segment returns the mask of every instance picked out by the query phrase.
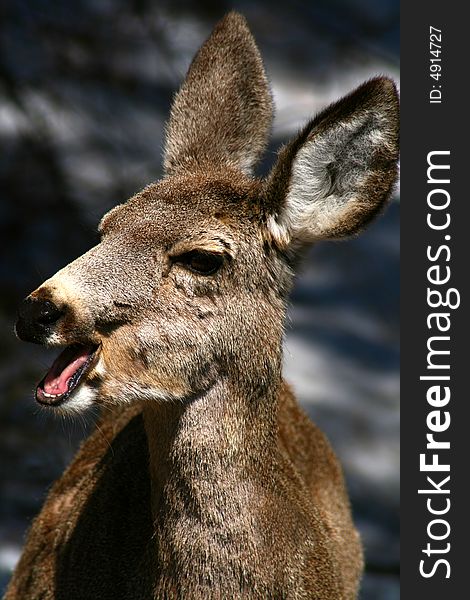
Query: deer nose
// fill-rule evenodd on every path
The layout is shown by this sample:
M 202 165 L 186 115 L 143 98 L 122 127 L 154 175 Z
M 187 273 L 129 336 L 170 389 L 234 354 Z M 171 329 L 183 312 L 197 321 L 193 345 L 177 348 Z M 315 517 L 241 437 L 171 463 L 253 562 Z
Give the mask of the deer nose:
M 21 340 L 37 343 L 44 343 L 49 334 L 52 332 L 52 326 L 64 315 L 64 310 L 57 307 L 52 301 L 31 297 L 27 297 L 22 303 L 18 310 L 18 319 L 16 325 L 16 333 Z

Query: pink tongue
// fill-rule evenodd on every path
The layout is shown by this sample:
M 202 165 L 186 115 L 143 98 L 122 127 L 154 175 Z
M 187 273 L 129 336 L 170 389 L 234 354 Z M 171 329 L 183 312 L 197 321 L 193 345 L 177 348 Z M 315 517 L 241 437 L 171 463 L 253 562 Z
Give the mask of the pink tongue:
M 43 386 L 44 391 L 49 394 L 60 395 L 68 391 L 68 381 L 87 360 L 89 357 L 89 351 L 84 347 L 63 370 L 57 373 L 61 357 L 58 358 L 56 362 L 46 376 Z

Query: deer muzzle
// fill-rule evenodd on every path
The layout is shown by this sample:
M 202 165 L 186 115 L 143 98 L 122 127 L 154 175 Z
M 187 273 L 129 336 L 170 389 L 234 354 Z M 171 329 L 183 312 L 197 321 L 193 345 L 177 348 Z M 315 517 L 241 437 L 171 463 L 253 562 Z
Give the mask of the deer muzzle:
M 18 318 L 15 329 L 18 336 L 21 340 L 40 344 L 44 344 L 53 331 L 57 323 L 65 314 L 65 308 L 58 308 L 52 301 L 29 296 L 21 304 L 18 311 Z

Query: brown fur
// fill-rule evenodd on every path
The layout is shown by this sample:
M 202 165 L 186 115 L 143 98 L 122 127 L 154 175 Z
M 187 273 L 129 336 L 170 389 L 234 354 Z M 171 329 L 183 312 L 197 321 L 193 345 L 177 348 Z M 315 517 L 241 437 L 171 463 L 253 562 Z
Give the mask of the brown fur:
M 169 124 L 166 157 L 167 176 L 108 213 L 100 224 L 101 242 L 34 291 L 35 315 L 46 299 L 61 312 L 54 322 L 38 325 L 23 309 L 18 330 L 24 338 L 59 347 L 77 342 L 98 344 L 95 361 L 80 387 L 55 411 L 80 411 L 93 404 L 104 408 L 100 428 L 85 442 L 70 467 L 52 489 L 29 534 L 22 557 L 7 591 L 6 600 L 106 598 L 144 599 L 214 598 L 351 600 L 356 597 L 362 570 L 361 543 L 352 522 L 340 466 L 323 434 L 306 417 L 281 377 L 282 342 L 287 296 L 300 250 L 310 240 L 355 233 L 377 212 L 389 194 L 396 175 L 397 139 L 397 101 L 393 85 L 386 79 L 373 80 L 319 115 L 282 154 L 267 181 L 252 179 L 249 172 L 265 144 L 272 114 L 270 94 L 258 51 L 242 17 L 232 12 L 218 25 L 193 62 L 187 78 L 175 100 Z M 196 269 L 208 259 L 217 268 L 206 275 Z
M 241 168 L 248 175 L 265 147 L 272 120 L 272 100 L 261 58 L 244 19 L 239 15 L 231 13 L 216 26 L 210 38 L 201 48 L 192 62 L 185 81 L 174 101 L 167 129 L 167 139 L 164 164 L 167 174 L 172 174 L 216 166 Z M 220 90 L 224 90 L 224 103 L 220 102 Z
M 79 600 L 91 597 L 107 599 L 121 598 L 172 597 L 151 592 L 155 584 L 152 565 L 154 536 L 151 518 L 147 446 L 140 404 L 106 413 L 93 435 L 83 443 L 72 464 L 51 490 L 40 514 L 29 533 L 28 542 L 5 599 Z M 341 470 L 327 440 L 298 406 L 289 388 L 284 385 L 279 404 L 279 438 L 282 451 L 305 483 L 322 524 L 322 543 L 335 548 L 332 565 L 326 565 L 331 572 L 343 571 L 345 589 L 355 589 L 362 564 L 360 541 L 352 525 Z M 344 598 L 348 596 L 338 590 L 332 596 L 329 587 L 338 588 L 338 584 L 323 576 L 315 584 L 319 594 L 304 597 L 293 581 L 292 597 Z M 222 591 L 212 597 L 226 598 L 227 581 L 222 581 Z M 130 545 L 134 554 L 128 563 L 130 552 L 122 553 L 115 550 Z M 285 533 L 288 525 L 283 518 L 280 529 Z M 280 590 L 273 597 L 287 597 Z M 253 597 L 248 590 L 243 597 Z

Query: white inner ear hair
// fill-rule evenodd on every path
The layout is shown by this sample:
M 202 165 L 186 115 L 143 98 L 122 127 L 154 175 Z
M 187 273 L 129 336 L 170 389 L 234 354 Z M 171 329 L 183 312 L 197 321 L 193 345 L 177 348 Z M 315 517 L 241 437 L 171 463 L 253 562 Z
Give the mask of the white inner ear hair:
M 354 203 L 361 200 L 361 192 L 370 176 L 373 156 L 378 148 L 388 143 L 386 126 L 380 114 L 368 113 L 347 122 L 338 123 L 320 135 L 315 136 L 304 144 L 298 152 L 293 162 L 289 187 L 283 211 L 277 217 L 271 217 L 268 224 L 272 235 L 282 243 L 288 242 L 294 238 L 301 242 L 311 242 L 328 237 L 335 225 Z

